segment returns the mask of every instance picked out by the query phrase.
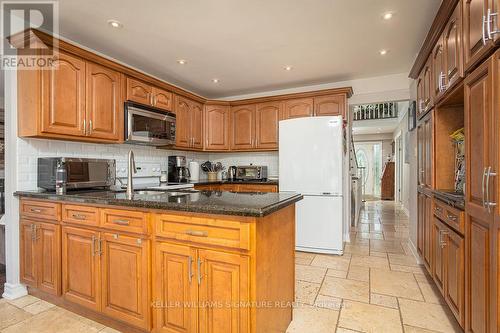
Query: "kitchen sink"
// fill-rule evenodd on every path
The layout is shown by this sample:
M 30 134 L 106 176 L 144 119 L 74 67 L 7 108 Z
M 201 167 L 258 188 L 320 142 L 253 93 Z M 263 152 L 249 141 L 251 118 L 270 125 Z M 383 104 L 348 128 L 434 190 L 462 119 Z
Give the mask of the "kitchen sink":
M 165 191 L 161 191 L 145 190 L 137 190 L 139 191 L 134 191 L 134 194 L 141 195 L 159 195 L 167 193 Z

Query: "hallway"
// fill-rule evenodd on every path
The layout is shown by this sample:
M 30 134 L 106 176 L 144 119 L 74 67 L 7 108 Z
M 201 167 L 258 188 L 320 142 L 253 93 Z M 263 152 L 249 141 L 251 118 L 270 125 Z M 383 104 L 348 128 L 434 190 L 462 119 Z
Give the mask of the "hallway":
M 365 202 L 357 229 L 351 233 L 351 243 L 345 246 L 345 253 L 343 257 L 297 252 L 296 259 L 296 300 L 298 304 L 294 310 L 294 319 L 287 332 L 305 332 L 314 333 L 349 332 L 460 332 L 459 328 L 423 266 L 419 266 L 409 246 L 408 218 L 397 203 L 386 201 Z

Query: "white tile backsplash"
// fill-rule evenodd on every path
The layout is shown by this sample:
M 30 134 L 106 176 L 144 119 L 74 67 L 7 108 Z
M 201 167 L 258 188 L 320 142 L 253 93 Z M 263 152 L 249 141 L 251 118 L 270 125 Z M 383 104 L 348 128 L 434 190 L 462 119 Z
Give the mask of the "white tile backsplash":
M 279 157 L 278 152 L 243 152 L 241 153 L 210 153 L 209 156 L 210 160 L 216 162 L 220 162 L 226 167 L 234 165 L 248 165 L 250 164 L 268 166 L 268 177 L 274 178 L 278 177 L 279 170 L 278 157 Z
M 135 158 L 138 163 L 160 163 L 163 171 L 167 169 L 167 157 L 171 155 L 181 155 L 186 156 L 188 162 L 195 160 L 201 164 L 205 161 L 221 162 L 226 168 L 232 165 L 247 165 L 251 163 L 255 165 L 268 165 L 268 176 L 273 177 L 278 177 L 278 152 L 215 153 L 193 152 L 159 149 L 140 145 L 118 144 L 99 144 L 38 139 L 25 139 L 17 138 L 18 150 L 17 160 L 18 170 L 18 190 L 31 190 L 36 189 L 37 173 L 37 157 L 75 157 L 92 158 L 115 159 L 117 163 L 121 165 L 126 164 L 127 156 L 130 149 L 134 151 Z M 200 172 L 200 179 L 206 178 L 205 172 Z

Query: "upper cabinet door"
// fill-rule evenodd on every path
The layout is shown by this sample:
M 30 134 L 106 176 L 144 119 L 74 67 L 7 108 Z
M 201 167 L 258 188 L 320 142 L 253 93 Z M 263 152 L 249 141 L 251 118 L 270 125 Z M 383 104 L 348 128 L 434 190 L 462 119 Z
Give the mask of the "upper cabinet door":
M 203 105 L 199 103 L 191 101 L 190 110 L 190 115 L 191 129 L 190 133 L 191 139 L 191 148 L 203 149 Z
M 426 111 L 433 107 L 433 90 L 434 82 L 432 73 L 432 59 L 430 56 L 423 70 L 423 78 L 424 84 L 423 82 L 424 104 L 424 110 Z
M 169 111 L 173 111 L 173 94 L 170 92 L 154 87 L 152 89 L 152 96 L 153 106 L 162 109 Z
M 231 109 L 232 135 L 231 146 L 233 150 L 245 149 L 249 149 L 254 148 L 255 144 L 254 140 L 255 136 L 255 112 L 256 108 L 255 104 L 251 105 L 244 105 L 232 107 Z
M 310 117 L 314 115 L 314 103 L 313 98 L 303 98 L 299 99 L 294 99 L 285 101 L 285 119 L 297 118 L 304 117 Z
M 256 148 L 269 149 L 278 149 L 278 124 L 280 115 L 282 111 L 282 103 L 278 101 L 279 102 L 273 102 L 257 104 L 256 109 Z
M 236 306 L 239 304 L 245 304 L 250 299 L 249 258 L 242 255 L 226 253 L 218 251 L 206 250 L 199 249 L 198 253 L 201 271 L 200 273 L 199 300 L 200 304 L 226 304 L 221 307 L 203 306 L 199 308 L 199 333 L 219 333 L 217 332 L 245 333 L 250 332 L 250 318 L 249 307 L 245 306 Z
M 42 100 L 43 104 L 41 116 L 42 132 L 46 133 L 77 136 L 86 136 L 85 115 L 85 69 L 86 65 L 83 59 L 60 52 L 50 69 L 42 71 L 42 86 L 43 96 Z M 24 93 L 28 94 L 31 92 L 27 91 Z
M 422 71 L 417 79 L 417 116 L 419 116 L 424 113 L 424 88 L 423 73 Z
M 206 140 L 205 145 L 205 150 L 228 150 L 230 146 L 229 143 L 230 114 L 230 106 L 210 105 L 205 106 L 205 136 Z
M 145 83 L 129 77 L 127 77 L 126 82 L 127 100 L 147 105 L 152 105 L 152 93 L 153 87 Z
M 95 138 L 105 139 L 117 141 L 121 140 L 121 135 L 123 124 L 121 89 L 121 77 L 119 72 L 110 69 L 97 64 L 88 62 L 87 65 L 87 100 L 86 105 L 87 111 L 88 135 Z
M 432 62 L 432 75 L 433 83 L 432 94 L 435 99 L 439 99 L 444 92 L 445 71 L 444 67 L 443 50 L 443 41 L 441 37 L 436 44 L 434 48 L 431 56 Z
M 189 148 L 191 143 L 190 128 L 190 101 L 177 95 L 175 104 L 176 122 L 176 147 L 184 147 Z
M 314 98 L 314 116 L 346 116 L 346 95 L 332 95 L 330 96 L 323 96 Z
M 493 47 L 493 42 L 488 37 L 487 28 L 485 20 L 488 13 L 490 0 L 463 0 L 463 25 L 464 63 L 465 71 L 469 70 L 482 59 L 487 52 Z
M 462 8 L 459 3 L 455 9 L 446 26 L 443 36 L 444 60 L 444 71 L 446 78 L 445 89 L 448 89 L 454 85 L 463 75 L 463 67 L 462 24 Z

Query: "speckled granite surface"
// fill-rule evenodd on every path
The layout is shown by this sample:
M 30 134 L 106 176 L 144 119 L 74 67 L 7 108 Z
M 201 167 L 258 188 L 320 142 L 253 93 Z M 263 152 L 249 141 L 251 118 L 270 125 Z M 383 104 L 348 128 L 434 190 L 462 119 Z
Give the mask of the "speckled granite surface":
M 263 217 L 288 206 L 302 199 L 302 195 L 293 193 L 240 193 L 211 191 L 175 192 L 159 192 L 155 194 L 135 194 L 132 200 L 127 199 L 126 192 L 100 191 L 95 191 L 72 193 L 61 195 L 44 191 L 20 191 L 15 193 L 17 196 L 67 202 L 145 208 L 179 211 L 213 214 L 259 217 Z
M 435 198 L 437 198 L 451 206 L 461 210 L 465 210 L 465 199 L 463 194 L 459 194 L 450 190 L 451 191 L 441 190 L 434 190 L 433 193 Z
M 211 181 L 205 179 L 205 180 L 192 181 L 188 182 L 191 184 L 198 185 L 223 184 L 247 184 L 266 185 L 279 185 L 279 183 L 277 179 L 269 179 L 264 181 L 248 180 L 221 180 Z

